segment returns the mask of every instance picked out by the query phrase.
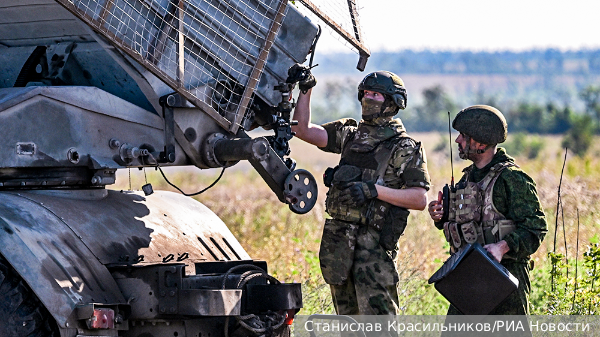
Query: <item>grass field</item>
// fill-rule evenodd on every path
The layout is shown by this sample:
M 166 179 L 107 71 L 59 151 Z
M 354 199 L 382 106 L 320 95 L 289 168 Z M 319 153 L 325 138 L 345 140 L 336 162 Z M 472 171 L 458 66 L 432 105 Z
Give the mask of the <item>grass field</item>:
M 295 214 L 279 201 L 260 177 L 247 163 L 241 163 L 226 170 L 220 182 L 207 192 L 195 198 L 217 213 L 253 258 L 268 261 L 271 274 L 282 281 L 303 283 L 304 314 L 333 312 L 329 291 L 320 274 L 318 258 L 321 231 L 325 217 L 324 204 L 326 190 L 320 177 L 325 168 L 337 165 L 338 155 L 325 153 L 293 138 L 291 156 L 297 160 L 297 167 L 310 170 L 320 183 L 318 201 L 313 210 L 303 216 Z M 401 278 L 399 289 L 401 307 L 404 314 L 445 314 L 447 303 L 426 281 L 448 256 L 443 234 L 435 228 L 427 213 L 412 211 L 408 227 L 401 238 L 397 264 Z M 561 187 L 562 209 L 564 216 L 559 216 L 556 244 L 556 251 L 565 255 L 572 261 L 575 257 L 577 229 L 579 222 L 579 261 L 586 246 L 598 236 L 600 205 L 597 201 L 600 197 L 600 146 L 597 140 L 586 157 L 581 158 L 568 155 Z M 542 136 L 543 146 L 537 158 L 517 157 L 517 163 L 537 181 L 539 195 L 547 216 L 549 231 L 541 247 L 533 257 L 536 266 L 533 275 L 538 278 L 534 283 L 540 285 L 532 291 L 532 301 L 535 305 L 534 313 L 543 314 L 547 312 L 544 300 L 549 281 L 547 253 L 554 251 L 554 243 L 558 189 L 564 157 L 560 137 Z M 448 150 L 448 136 L 433 134 L 413 134 L 417 140 L 422 141 L 428 155 L 428 166 L 433 185 L 428 194 L 429 199 L 437 197 L 437 191 L 450 180 L 451 171 Z M 172 168 L 165 171 L 170 180 L 187 192 L 194 192 L 208 186 L 220 173 L 219 169 L 202 171 L 187 168 L 181 169 Z M 146 169 L 146 178 L 156 189 L 172 190 L 154 170 Z M 131 187 L 137 191 L 145 183 L 144 172 L 131 169 Z M 129 189 L 129 180 L 127 170 L 120 170 L 115 189 Z M 457 181 L 467 162 L 454 158 L 454 174 Z M 453 144 L 454 156 L 458 152 Z

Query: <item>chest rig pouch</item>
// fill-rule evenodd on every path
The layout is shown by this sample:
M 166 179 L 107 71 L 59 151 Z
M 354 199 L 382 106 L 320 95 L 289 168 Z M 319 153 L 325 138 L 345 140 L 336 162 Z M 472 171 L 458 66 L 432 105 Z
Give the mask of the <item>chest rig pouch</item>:
M 395 206 L 375 198 L 360 207 L 355 207 L 341 204 L 338 200 L 342 191 L 336 187 L 344 183 L 357 181 L 370 182 L 380 185 L 384 185 L 384 176 L 392 156 L 405 134 L 401 134 L 382 142 L 376 147 L 370 151 L 362 152 L 352 150 L 352 142 L 351 138 L 344 146 L 340 163 L 335 170 L 330 188 L 327 195 L 326 204 L 326 212 L 336 219 L 369 226 L 381 233 L 380 238 L 380 245 L 387 250 L 395 249 L 397 241 L 405 229 L 409 213 L 407 209 Z
M 491 168 L 489 173 L 478 183 L 473 182 L 459 183 L 455 192 L 450 192 L 449 222 L 444 223 L 444 233 L 450 245 L 450 251 L 454 253 L 464 246 L 477 242 L 482 245 L 498 242 L 507 234 L 515 229 L 514 222 L 505 218 L 496 208 L 493 203 L 493 188 L 495 183 L 503 170 L 508 167 L 516 165 L 511 162 L 501 162 Z

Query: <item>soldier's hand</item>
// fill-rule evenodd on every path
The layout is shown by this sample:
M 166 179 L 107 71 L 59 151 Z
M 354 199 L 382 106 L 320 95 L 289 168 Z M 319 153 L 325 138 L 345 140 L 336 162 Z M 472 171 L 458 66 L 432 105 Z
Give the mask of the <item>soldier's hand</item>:
M 483 248 L 487 250 L 498 262 L 501 262 L 502 258 L 510 249 L 508 246 L 507 242 L 503 240 L 501 240 L 501 241 L 483 246 Z
M 313 88 L 317 83 L 316 78 L 312 74 L 309 69 L 306 78 L 298 82 L 299 88 L 302 91 L 303 95 L 307 93 L 309 89 Z
M 441 190 L 438 193 L 438 198 L 437 200 L 433 200 L 429 203 L 428 208 L 429 213 L 432 220 L 436 221 L 436 222 L 441 220 L 443 215 L 442 194 Z
M 306 94 L 308 90 L 315 86 L 317 82 L 315 77 L 311 72 L 309 67 L 297 63 L 288 69 L 288 77 L 286 80 L 287 83 L 294 83 L 298 82 L 299 88 L 302 92 L 302 93 Z
M 370 182 L 349 182 L 339 187 L 342 191 L 339 198 L 340 203 L 347 205 L 354 206 L 362 206 L 366 201 L 377 197 L 378 193 L 374 183 Z

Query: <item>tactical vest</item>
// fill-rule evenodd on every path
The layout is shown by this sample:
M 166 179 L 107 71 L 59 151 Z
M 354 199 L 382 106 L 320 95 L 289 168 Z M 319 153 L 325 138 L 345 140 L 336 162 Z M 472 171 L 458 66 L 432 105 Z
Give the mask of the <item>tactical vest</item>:
M 485 177 L 478 183 L 471 182 L 459 183 L 455 192 L 450 192 L 449 219 L 444 225 L 444 232 L 446 239 L 450 244 L 450 251 L 454 253 L 467 244 L 477 242 L 483 245 L 498 242 L 507 234 L 515 229 L 514 221 L 508 219 L 497 210 L 493 202 L 493 190 L 495 183 L 503 170 L 516 164 L 509 162 L 502 162 L 493 166 Z M 466 172 L 467 178 L 470 172 Z
M 366 203 L 360 207 L 354 207 L 340 203 L 338 199 L 342 190 L 336 187 L 339 183 L 356 181 L 371 182 L 380 185 L 384 185 L 384 176 L 390 160 L 398 145 L 402 139 L 408 138 L 405 132 L 403 132 L 382 142 L 370 152 L 356 152 L 351 150 L 354 134 L 348 136 L 342 147 L 341 159 L 339 165 L 335 168 L 335 172 L 332 184 L 327 194 L 326 203 L 326 210 L 329 215 L 336 219 L 371 226 L 380 232 L 383 227 L 385 217 L 393 206 L 388 203 L 375 198 Z M 401 185 L 400 181 L 396 185 Z M 395 188 L 401 186 L 392 186 Z

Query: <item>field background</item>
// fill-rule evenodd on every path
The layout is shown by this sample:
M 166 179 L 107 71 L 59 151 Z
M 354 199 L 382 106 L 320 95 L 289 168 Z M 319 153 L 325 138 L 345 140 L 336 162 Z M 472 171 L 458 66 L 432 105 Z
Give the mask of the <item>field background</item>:
M 320 238 L 325 217 L 324 202 L 326 190 L 320 177 L 326 168 L 337 164 L 339 156 L 323 152 L 297 139 L 291 139 L 292 156 L 297 162 L 297 167 L 310 170 L 319 182 L 319 193 L 317 205 L 306 215 L 293 214 L 286 205 L 280 203 L 275 195 L 247 162 L 227 169 L 217 185 L 195 198 L 211 209 L 224 221 L 252 258 L 267 261 L 270 273 L 281 281 L 303 283 L 304 307 L 299 314 L 332 313 L 333 309 L 328 287 L 321 277 L 318 260 Z M 443 234 L 435 228 L 426 211 L 412 211 L 407 229 L 401 238 L 397 264 L 401 279 L 399 286 L 401 308 L 404 314 L 445 314 L 447 303 L 426 281 L 448 256 Z M 598 239 L 600 205 L 596 202 L 600 197 L 600 139 L 595 138 L 594 144 L 585 157 L 567 156 L 561 190 L 563 217 L 559 215 L 556 251 L 565 254 L 572 261 L 576 257 L 577 231 L 579 223 L 579 262 L 587 244 Z M 540 314 L 548 313 L 545 291 L 549 291 L 550 279 L 547 253 L 554 251 L 554 241 L 558 191 L 565 150 L 561 148 L 561 136 L 526 136 L 544 144 L 536 158 L 517 156 L 517 163 L 537 181 L 539 195 L 547 216 L 549 231 L 541 247 L 533 257 L 536 267 L 532 273 L 534 288 L 532 293 L 533 313 Z M 422 133 L 411 135 L 424 144 L 433 185 L 427 196 L 431 199 L 437 197 L 437 191 L 450 180 L 451 173 L 448 149 L 448 134 Z M 221 169 L 203 170 L 192 168 L 166 168 L 165 173 L 171 181 L 188 193 L 195 192 L 209 185 L 218 177 Z M 117 184 L 111 188 L 140 190 L 145 181 L 152 183 L 155 190 L 173 190 L 155 170 L 149 169 L 142 171 L 133 169 L 117 171 Z M 454 174 L 457 180 L 467 163 L 455 157 L 454 162 Z M 453 152 L 456 157 L 457 151 L 453 142 Z M 508 146 L 512 142 L 509 135 Z

